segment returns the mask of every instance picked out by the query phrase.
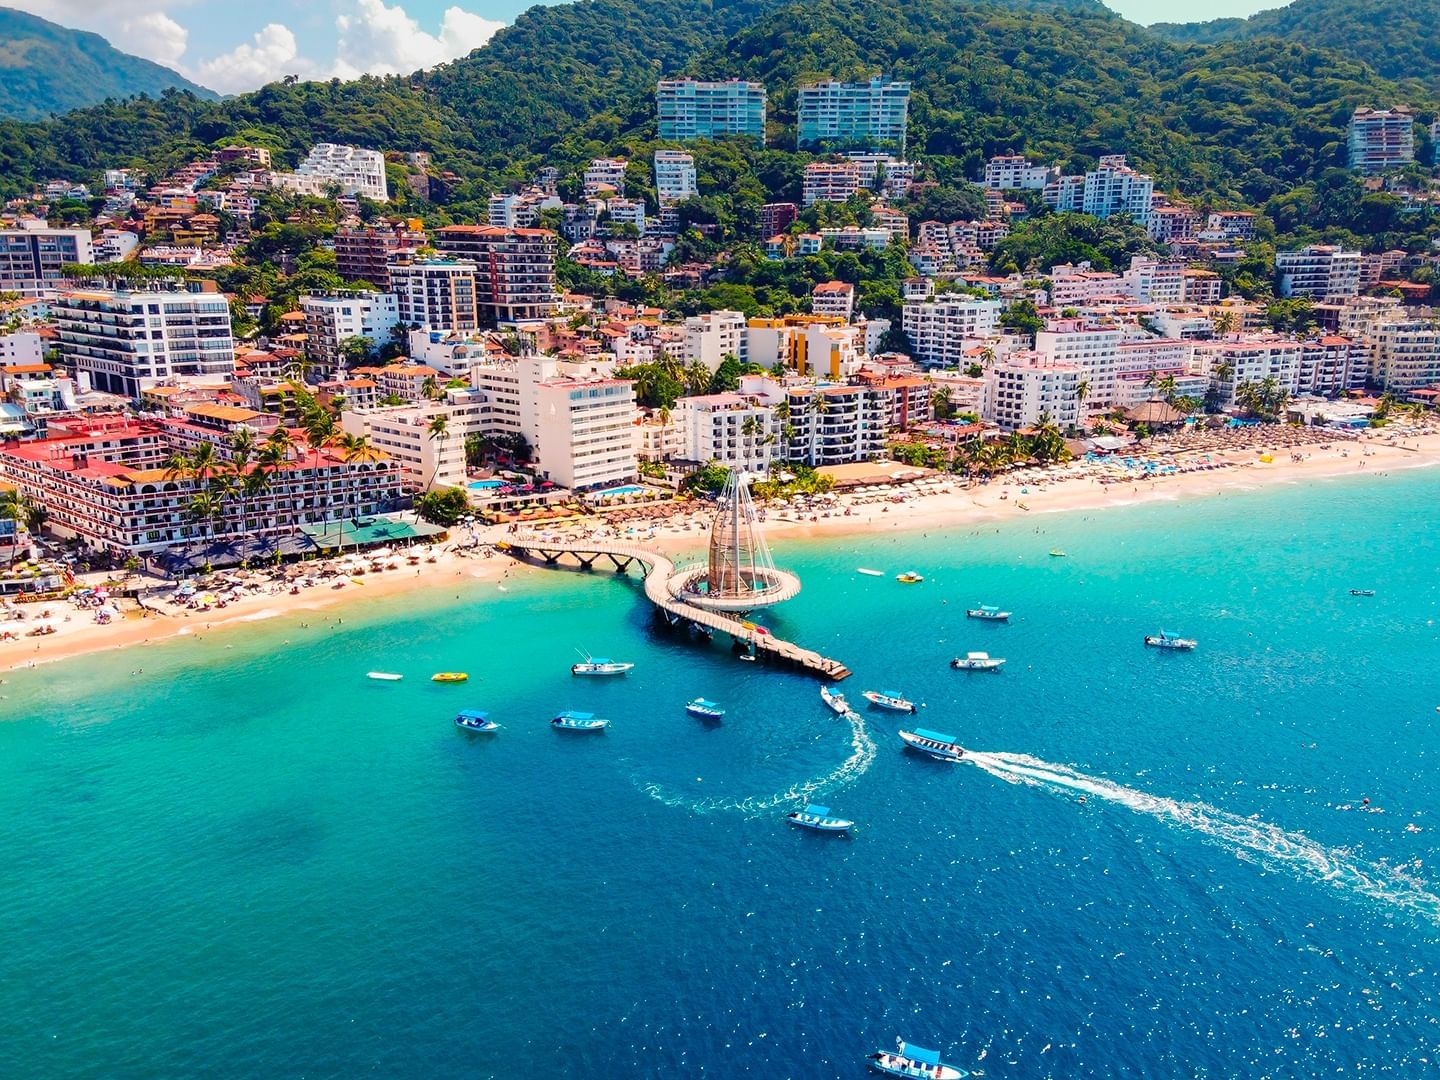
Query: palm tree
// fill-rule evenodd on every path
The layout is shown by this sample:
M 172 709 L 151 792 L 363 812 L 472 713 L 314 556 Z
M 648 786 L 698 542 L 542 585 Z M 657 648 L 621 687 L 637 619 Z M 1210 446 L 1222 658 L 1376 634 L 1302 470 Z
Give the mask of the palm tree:
M 384 459 L 384 452 L 371 445 L 367 437 L 343 432 L 335 442 L 339 448 L 342 461 L 347 464 L 356 463 L 370 463 Z
M 429 375 L 423 381 L 421 387 L 422 396 L 428 400 L 433 400 L 440 396 L 440 392 L 437 380 L 434 375 Z
M 1222 335 L 1229 334 L 1235 330 L 1237 321 L 1235 312 L 1228 310 L 1221 313 L 1215 320 L 1214 324 L 1216 332 Z
M 304 415 L 301 419 L 301 427 L 310 445 L 317 448 L 333 443 L 339 433 L 334 417 L 330 412 L 321 408 L 317 408 Z
M 686 369 L 685 378 L 687 390 L 692 394 L 705 394 L 709 389 L 712 374 L 703 362 L 696 361 Z
M 296 445 L 294 440 L 288 429 L 282 425 L 276 428 L 267 438 L 260 452 L 262 463 L 268 467 L 273 468 L 288 460 Z
M 1075 390 L 1075 398 L 1077 405 L 1082 407 L 1089 394 L 1090 386 L 1088 381 L 1082 379 L 1077 384 Z
M 222 518 L 224 510 L 223 500 L 217 492 L 205 489 L 194 492 L 187 504 L 187 516 L 201 527 L 203 536 L 209 530 L 208 535 L 214 537 L 214 523 Z
M 445 441 L 449 431 L 448 417 L 442 414 L 432 417 L 427 429 L 427 438 L 432 445 Z M 430 488 L 438 474 L 440 463 L 438 448 L 435 454 L 435 465 L 430 479 L 426 485 L 426 491 Z
M 202 442 L 189 453 L 178 452 L 171 455 L 165 468 L 165 478 L 171 480 L 182 478 L 193 480 L 202 485 L 220 469 L 221 461 L 213 443 Z

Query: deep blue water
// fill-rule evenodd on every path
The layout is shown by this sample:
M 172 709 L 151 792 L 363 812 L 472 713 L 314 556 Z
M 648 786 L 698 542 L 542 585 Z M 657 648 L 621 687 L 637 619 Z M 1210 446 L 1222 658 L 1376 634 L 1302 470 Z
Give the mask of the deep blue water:
M 774 545 L 806 583 L 800 598 L 762 618 L 775 631 L 850 664 L 847 695 L 894 686 L 925 705 L 919 724 L 957 733 L 977 760 L 949 767 L 901 751 L 896 716 L 864 709 L 862 726 L 831 716 L 809 678 L 734 662 L 724 649 L 658 637 L 636 586 L 609 576 L 548 573 L 380 603 L 302 628 L 292 620 L 20 674 L 0 694 L 0 1077 L 683 1076 L 848 1077 L 864 1075 L 862 1056 L 902 1035 L 992 1077 L 1432 1075 L 1440 1056 L 1437 980 L 1440 739 L 1440 546 L 1433 533 L 1440 474 L 1419 473 L 1095 514 L 1044 515 L 998 528 Z M 807 792 L 861 825 L 850 839 L 800 833 L 782 821 Z M 638 662 L 625 680 L 571 680 L 575 647 Z M 589 708 L 614 720 L 605 736 L 564 736 L 544 720 L 565 707 Z M 975 648 L 1009 659 L 1000 675 L 953 673 L 948 658 Z M 493 739 L 456 732 L 453 712 L 486 707 L 505 728 Z M 1140 642 L 1161 627 L 1200 639 L 1195 654 L 1160 654 Z M 1016 613 L 1007 627 L 965 621 L 964 605 L 999 602 Z M 703 694 L 729 709 L 718 727 L 686 717 L 682 703 Z M 441 669 L 469 670 L 467 686 L 430 684 Z M 399 685 L 365 680 L 374 668 L 405 672 Z M 892 575 L 913 567 L 927 582 L 900 586 Z

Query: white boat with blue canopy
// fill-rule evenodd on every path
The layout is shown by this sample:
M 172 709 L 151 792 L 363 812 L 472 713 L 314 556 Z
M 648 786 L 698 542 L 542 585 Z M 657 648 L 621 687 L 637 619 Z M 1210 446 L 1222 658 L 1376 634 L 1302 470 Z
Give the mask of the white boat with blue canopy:
M 911 713 L 916 712 L 916 706 L 896 690 L 872 691 L 868 690 L 862 692 L 862 696 L 874 706 L 892 711 Z
M 687 703 L 686 710 L 690 715 L 707 720 L 719 720 L 724 717 L 725 711 L 718 703 L 699 697 Z
M 1187 639 L 1162 629 L 1158 635 L 1147 635 L 1144 640 L 1145 646 L 1165 649 L 1178 650 L 1194 650 L 1199 643 L 1192 639 Z
M 878 1072 L 897 1077 L 914 1078 L 918 1080 L 963 1080 L 971 1075 L 967 1070 L 943 1062 L 938 1051 L 930 1050 L 899 1040 L 899 1049 L 894 1052 L 879 1051 L 869 1056 L 867 1060 L 871 1068 Z
M 957 657 L 951 661 L 951 667 L 958 670 L 977 671 L 998 671 L 1005 663 L 1004 658 L 991 658 L 987 652 L 970 652 L 964 657 Z
M 455 719 L 456 726 L 464 730 L 483 733 L 492 733 L 498 729 L 499 725 L 489 719 L 489 714 L 483 711 L 470 709 L 460 710 Z
M 582 732 L 595 732 L 604 730 L 609 724 L 609 720 L 596 718 L 594 713 L 570 710 L 566 710 L 556 715 L 551 721 L 551 725 L 557 729 Z
M 967 609 L 967 617 L 987 621 L 1006 621 L 1010 618 L 1011 612 L 1001 610 L 998 606 L 986 605 L 980 605 L 971 609 Z
M 958 743 L 955 736 L 918 728 L 912 732 L 902 730 L 898 733 L 907 746 L 939 760 L 957 762 L 961 760 L 965 751 Z
M 850 711 L 848 702 L 840 691 L 833 691 L 826 687 L 822 687 L 819 692 L 825 705 L 838 715 L 844 716 Z
M 587 654 L 582 653 L 583 661 L 572 666 L 572 675 L 579 676 L 615 676 L 622 675 L 633 669 L 635 665 L 630 662 L 614 661 L 608 658 L 593 657 Z
M 808 803 L 803 810 L 794 811 L 787 815 L 787 821 L 794 825 L 822 832 L 839 833 L 849 831 L 855 822 L 832 816 L 829 807 Z

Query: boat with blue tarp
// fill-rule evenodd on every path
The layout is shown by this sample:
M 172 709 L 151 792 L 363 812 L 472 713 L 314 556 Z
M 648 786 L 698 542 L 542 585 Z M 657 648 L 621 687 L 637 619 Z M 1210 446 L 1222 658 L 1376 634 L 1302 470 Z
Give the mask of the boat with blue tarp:
M 615 676 L 622 675 L 632 670 L 635 665 L 630 662 L 614 661 L 607 658 L 594 657 L 582 653 L 583 661 L 572 666 L 572 675 L 579 676 Z
M 822 687 L 819 692 L 826 706 L 838 715 L 843 716 L 849 712 L 849 705 L 843 694 L 838 691 L 832 690 L 826 687 Z
M 898 733 L 907 746 L 939 760 L 957 762 L 961 760 L 965 751 L 958 743 L 955 736 L 918 728 L 912 732 L 902 730 Z
M 871 1068 L 878 1072 L 897 1077 L 913 1078 L 917 1080 L 963 1080 L 971 1075 L 967 1070 L 942 1062 L 939 1052 L 897 1040 L 900 1048 L 894 1052 L 880 1051 L 870 1055 L 867 1060 Z
M 556 715 L 550 722 L 552 727 L 562 730 L 582 732 L 595 732 L 602 731 L 609 726 L 609 720 L 597 718 L 594 713 L 570 710 L 566 710 Z
M 829 807 L 808 803 L 803 810 L 793 811 L 787 815 L 787 821 L 797 826 L 823 832 L 838 833 L 846 832 L 854 826 L 854 822 L 832 816 Z
M 483 711 L 470 709 L 460 710 L 454 721 L 457 727 L 469 731 L 483 733 L 492 733 L 498 729 L 499 725 L 489 719 L 489 714 Z
M 1001 610 L 998 606 L 990 605 L 979 605 L 975 608 L 967 609 L 967 618 L 1001 622 L 1006 621 L 1010 618 L 1011 612 Z
M 1186 651 L 1195 649 L 1199 643 L 1194 640 L 1185 638 L 1162 629 L 1158 635 L 1147 635 L 1144 639 L 1144 644 L 1148 647 Z
M 720 720 L 725 716 L 725 711 L 718 703 L 698 697 L 687 703 L 686 710 L 690 715 L 707 720 Z

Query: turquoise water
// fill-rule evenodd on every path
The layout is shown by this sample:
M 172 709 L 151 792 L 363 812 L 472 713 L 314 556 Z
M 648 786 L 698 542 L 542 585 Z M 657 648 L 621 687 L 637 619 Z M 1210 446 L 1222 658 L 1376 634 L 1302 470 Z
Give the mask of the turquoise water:
M 774 545 L 806 590 L 764 623 L 853 667 L 846 694 L 893 685 L 925 706 L 917 723 L 959 734 L 975 761 L 948 767 L 899 750 L 900 717 L 868 710 L 856 724 L 829 715 L 810 679 L 735 662 L 721 649 L 657 637 L 636 586 L 613 576 L 541 573 L 380 602 L 302 627 L 290 620 L 10 676 L 0 711 L 0 1077 L 659 1076 L 860 1077 L 863 1055 L 903 1034 L 991 1077 L 1429 1075 L 1440 1053 L 1437 756 L 1440 752 L 1440 549 L 1432 532 L 1440 474 L 1412 474 L 1104 513 L 1035 516 L 1005 527 Z M 861 826 L 848 840 L 787 829 L 782 815 L 810 795 Z M 624 680 L 572 680 L 575 648 L 638 662 Z M 589 709 L 614 721 L 603 736 L 563 735 L 545 723 L 562 708 Z M 1009 659 L 1001 675 L 951 672 L 947 660 L 973 648 Z M 462 734 L 450 721 L 460 707 L 484 708 L 505 727 L 494 737 Z M 1200 639 L 1193 655 L 1145 650 L 1140 638 L 1162 627 Z M 965 620 L 962 608 L 983 600 L 1016 613 L 1005 627 Z M 718 726 L 687 718 L 683 703 L 703 695 L 728 710 Z M 469 670 L 465 686 L 430 684 L 431 671 Z M 406 673 L 401 684 L 365 680 L 373 668 Z M 892 575 L 913 567 L 926 583 L 899 586 Z

